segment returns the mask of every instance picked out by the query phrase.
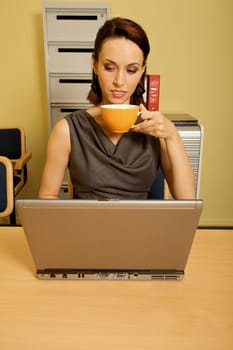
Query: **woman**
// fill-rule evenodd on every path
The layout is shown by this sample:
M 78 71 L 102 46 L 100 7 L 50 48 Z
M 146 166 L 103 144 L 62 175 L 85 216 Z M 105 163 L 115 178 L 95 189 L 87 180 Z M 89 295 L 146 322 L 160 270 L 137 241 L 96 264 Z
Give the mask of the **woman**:
M 181 139 L 175 125 L 159 112 L 146 111 L 143 100 L 144 86 L 144 80 L 146 72 L 146 62 L 150 49 L 148 38 L 143 29 L 136 23 L 128 19 L 120 18 L 113 18 L 104 24 L 97 33 L 93 55 L 93 76 L 92 85 L 88 97 L 93 106 L 87 110 L 77 111 L 58 121 L 51 133 L 48 144 L 46 161 L 39 193 L 39 198 L 58 198 L 60 188 L 66 168 L 68 167 L 74 190 L 74 198 L 89 199 L 109 199 L 113 198 L 130 199 L 146 199 L 151 186 L 156 176 L 158 167 L 160 165 L 174 199 L 191 199 L 195 197 L 194 190 L 194 176 Z M 128 133 L 123 134 L 111 132 L 104 123 L 101 116 L 100 105 L 105 104 L 116 104 L 138 104 L 142 112 L 140 121 L 134 125 Z

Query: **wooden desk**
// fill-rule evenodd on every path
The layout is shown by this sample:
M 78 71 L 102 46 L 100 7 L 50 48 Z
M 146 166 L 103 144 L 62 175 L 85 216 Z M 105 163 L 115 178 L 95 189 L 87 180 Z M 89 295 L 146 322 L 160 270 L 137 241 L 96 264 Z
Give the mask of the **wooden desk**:
M 39 281 L 34 276 L 34 265 L 21 228 L 0 227 L 0 349 L 5 350 L 74 350 L 105 350 L 146 350 L 151 349 L 165 350 L 170 349 L 233 350 L 233 231 L 198 231 L 195 239 L 184 280 L 179 282 L 171 281 L 156 281 L 150 282 L 130 281 Z

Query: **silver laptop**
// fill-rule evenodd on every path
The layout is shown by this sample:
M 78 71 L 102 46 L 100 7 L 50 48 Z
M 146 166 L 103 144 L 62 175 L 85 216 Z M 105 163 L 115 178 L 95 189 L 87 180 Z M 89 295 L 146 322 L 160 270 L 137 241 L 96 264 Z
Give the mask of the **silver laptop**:
M 88 280 L 176 280 L 182 279 L 198 224 L 203 204 L 201 200 L 187 200 L 182 201 L 174 200 L 141 200 L 137 201 L 115 200 L 106 201 L 84 200 L 58 200 L 20 199 L 16 201 L 18 214 L 21 220 L 36 268 L 36 275 L 39 279 Z

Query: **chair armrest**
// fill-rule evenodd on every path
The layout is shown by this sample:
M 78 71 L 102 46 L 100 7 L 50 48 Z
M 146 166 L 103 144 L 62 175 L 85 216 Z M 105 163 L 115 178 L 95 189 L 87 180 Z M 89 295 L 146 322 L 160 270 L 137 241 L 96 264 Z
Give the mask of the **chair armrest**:
M 31 152 L 26 152 L 28 153 L 24 153 L 21 158 L 20 158 L 16 161 L 14 166 L 14 170 L 19 171 L 21 171 L 26 163 L 30 160 L 32 155 L 31 156 Z

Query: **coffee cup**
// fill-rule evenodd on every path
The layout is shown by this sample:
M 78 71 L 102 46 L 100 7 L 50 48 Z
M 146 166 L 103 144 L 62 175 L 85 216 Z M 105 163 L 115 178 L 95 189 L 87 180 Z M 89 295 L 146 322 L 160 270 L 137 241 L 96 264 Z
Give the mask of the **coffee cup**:
M 102 119 L 103 119 L 105 124 L 108 128 L 110 130 L 113 132 L 118 133 L 124 133 L 129 131 L 136 121 L 139 113 L 139 108 L 137 105 L 123 104 L 109 104 L 107 105 L 102 105 L 101 107 Z

